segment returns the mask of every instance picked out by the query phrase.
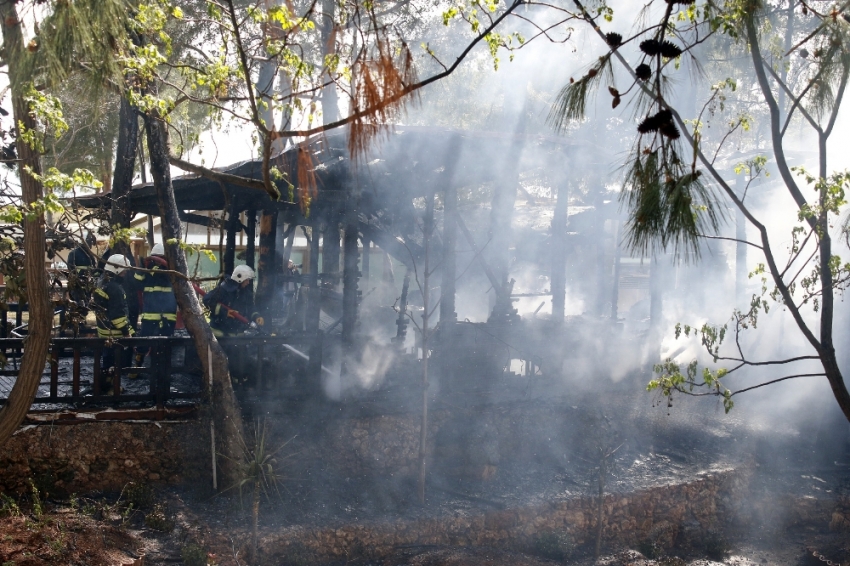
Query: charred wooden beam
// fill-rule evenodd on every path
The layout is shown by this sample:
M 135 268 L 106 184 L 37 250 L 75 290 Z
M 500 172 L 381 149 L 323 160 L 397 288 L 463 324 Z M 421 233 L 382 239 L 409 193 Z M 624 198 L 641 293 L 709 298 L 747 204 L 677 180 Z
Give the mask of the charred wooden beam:
M 178 211 L 178 215 L 181 221 L 213 228 L 218 228 L 220 223 L 218 219 L 182 211 Z M 244 227 L 241 222 L 239 222 L 237 228 L 241 229 Z

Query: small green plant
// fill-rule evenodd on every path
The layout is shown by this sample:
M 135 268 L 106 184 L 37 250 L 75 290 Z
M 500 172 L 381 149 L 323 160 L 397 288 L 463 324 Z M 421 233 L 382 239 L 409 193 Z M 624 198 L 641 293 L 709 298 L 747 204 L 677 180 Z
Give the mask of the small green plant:
M 574 554 L 576 550 L 576 545 L 570 534 L 564 531 L 543 531 L 533 539 L 532 546 L 533 553 L 544 558 L 559 561 L 564 561 L 570 559 Z
M 145 516 L 144 523 L 150 529 L 161 532 L 169 532 L 173 530 L 174 526 L 174 522 L 167 517 L 164 506 L 160 504 L 156 504 L 151 512 L 150 512 Z
M 98 504 L 98 502 L 89 499 L 85 499 L 82 506 L 81 505 L 80 512 L 84 515 L 90 517 L 96 520 L 100 520 L 103 515 L 103 510 L 102 506 Z
M 31 479 L 30 481 L 32 492 L 32 505 L 33 513 L 37 520 L 41 520 L 44 514 L 44 508 L 39 491 L 34 482 Z
M 64 553 L 66 546 L 66 538 L 65 533 L 60 522 L 56 524 L 58 529 L 56 537 L 48 536 L 45 537 L 51 550 L 54 555 L 61 555 Z
M 268 497 L 273 488 L 276 493 L 278 484 L 282 479 L 279 470 L 279 462 L 276 456 L 292 439 L 271 452 L 267 445 L 267 422 L 258 420 L 255 424 L 254 437 L 254 445 L 250 447 L 243 442 L 242 448 L 243 458 L 235 463 L 238 468 L 238 481 L 227 489 L 238 488 L 241 502 L 243 488 L 250 489 L 252 493 L 252 534 L 249 558 L 251 562 L 256 562 L 258 543 L 258 528 L 260 501 L 261 493 Z
M 148 509 L 152 507 L 154 503 L 154 494 L 152 489 L 148 484 L 135 482 L 129 482 L 125 487 L 124 492 L 127 502 L 136 509 Z
M 190 543 L 183 546 L 181 550 L 181 557 L 185 566 L 208 566 L 208 559 L 209 557 L 207 551 L 200 545 L 194 543 Z
M 15 562 L 11 560 L 7 561 L 4 561 L 1 566 L 15 566 Z
M 21 511 L 15 500 L 5 493 L 0 493 L 0 517 L 15 516 L 21 516 Z

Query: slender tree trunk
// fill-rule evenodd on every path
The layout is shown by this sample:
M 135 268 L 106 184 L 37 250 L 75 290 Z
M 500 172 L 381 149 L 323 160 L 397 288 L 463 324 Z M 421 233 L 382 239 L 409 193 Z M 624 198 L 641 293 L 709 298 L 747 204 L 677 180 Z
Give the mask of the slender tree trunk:
M 48 281 L 44 263 L 45 253 L 45 222 L 42 214 L 30 220 L 24 219 L 24 237 L 26 292 L 29 305 L 29 333 L 26 339 L 19 374 L 6 403 L 0 410 L 0 445 L 4 444 L 21 423 L 29 410 L 37 391 L 47 359 L 52 323 L 52 311 L 49 299 Z M 22 78 L 17 73 L 19 63 L 24 53 L 24 43 L 15 3 L 6 1 L 0 3 L 0 27 L 2 25 L 4 57 L 8 63 L 9 74 L 15 123 L 33 131 L 36 126 L 21 93 Z M 43 198 L 43 186 L 23 169 L 28 166 L 36 175 L 41 173 L 40 156 L 23 141 L 18 134 L 16 145 L 19 161 L 18 167 L 23 201 L 27 205 Z
M 323 52 L 323 60 L 329 56 L 335 54 L 335 22 L 336 2 L 333 0 L 321 0 L 321 8 L 322 12 L 321 23 L 321 37 Z M 326 72 L 322 76 L 322 80 L 327 83 L 322 90 L 322 108 L 323 124 L 328 124 L 339 120 L 338 95 L 335 83 L 331 82 L 332 78 L 330 73 Z
M 122 97 L 120 102 L 119 119 L 119 131 L 116 154 L 115 167 L 112 183 L 112 200 L 111 225 L 129 229 L 133 215 L 130 198 L 130 193 L 133 181 L 135 162 L 138 150 L 139 134 L 140 130 L 137 111 L 129 102 L 126 97 Z M 130 247 L 126 242 L 116 242 L 116 250 L 125 255 L 130 256 L 131 252 Z
M 213 386 L 209 393 L 211 409 L 216 431 L 217 452 L 225 458 L 218 459 L 225 486 L 232 485 L 237 478 L 237 463 L 241 460 L 244 444 L 244 429 L 240 409 L 232 388 L 226 355 L 214 336 L 204 316 L 196 294 L 187 278 L 171 275 L 172 286 L 187 329 L 194 341 L 206 375 L 212 372 Z M 164 123 L 155 116 L 145 115 L 145 122 L 151 170 L 161 218 L 161 229 L 170 268 L 184 275 L 188 275 L 188 266 L 183 249 L 167 242 L 181 241 L 181 226 L 170 175 L 168 134 Z M 212 368 L 209 367 L 208 350 L 212 353 Z

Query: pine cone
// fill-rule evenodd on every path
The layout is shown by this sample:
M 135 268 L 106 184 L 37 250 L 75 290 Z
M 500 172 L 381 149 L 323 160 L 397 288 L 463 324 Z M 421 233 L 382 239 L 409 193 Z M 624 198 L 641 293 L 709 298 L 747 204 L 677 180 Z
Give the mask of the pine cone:
M 652 71 L 650 66 L 646 63 L 642 63 L 635 68 L 635 73 L 638 79 L 645 81 L 650 79 L 652 75 Z

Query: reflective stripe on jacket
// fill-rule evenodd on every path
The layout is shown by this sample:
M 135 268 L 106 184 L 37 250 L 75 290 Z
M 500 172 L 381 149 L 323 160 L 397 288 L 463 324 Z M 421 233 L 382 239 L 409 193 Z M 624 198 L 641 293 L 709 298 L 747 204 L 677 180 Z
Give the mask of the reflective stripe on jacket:
M 163 320 L 176 321 L 177 305 L 170 279 L 167 273 L 161 271 L 168 268 L 163 257 L 152 256 L 143 261 L 146 268 L 153 270 L 149 272 L 137 272 L 133 275 L 143 293 L 143 302 L 141 320 L 146 321 L 158 321 Z
M 128 307 L 126 294 L 120 277 L 109 272 L 105 272 L 100 278 L 92 301 L 96 316 L 99 338 L 111 338 L 132 335 L 133 331 L 129 323 Z

